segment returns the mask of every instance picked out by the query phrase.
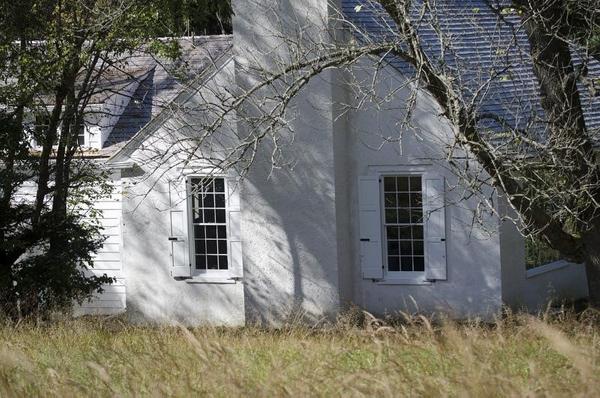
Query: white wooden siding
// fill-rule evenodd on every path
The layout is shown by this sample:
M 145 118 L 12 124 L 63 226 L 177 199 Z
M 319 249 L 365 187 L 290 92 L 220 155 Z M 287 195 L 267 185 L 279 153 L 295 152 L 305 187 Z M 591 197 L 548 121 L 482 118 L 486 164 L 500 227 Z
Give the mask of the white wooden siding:
M 124 312 L 126 308 L 126 288 L 122 274 L 122 188 L 120 174 L 118 170 L 111 176 L 114 189 L 111 195 L 98 200 L 94 205 L 94 209 L 102 211 L 101 222 L 103 234 L 107 238 L 103 246 L 94 256 L 94 265 L 89 273 L 100 276 L 104 274 L 117 278 L 117 283 L 104 287 L 104 292 L 100 294 L 95 294 L 93 298 L 76 307 L 75 315 L 98 314 L 112 314 Z

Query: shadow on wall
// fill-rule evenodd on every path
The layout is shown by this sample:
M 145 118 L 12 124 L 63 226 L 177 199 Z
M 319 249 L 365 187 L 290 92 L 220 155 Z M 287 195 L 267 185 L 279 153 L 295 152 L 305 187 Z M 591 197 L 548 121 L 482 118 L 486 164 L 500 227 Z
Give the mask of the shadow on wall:
M 326 149 L 302 141 L 303 150 L 295 168 L 287 172 L 280 170 L 270 175 L 270 165 L 257 165 L 244 182 L 243 201 L 243 216 L 245 301 L 248 319 L 254 322 L 271 324 L 283 322 L 290 317 L 302 313 L 307 320 L 316 320 L 334 314 L 338 308 L 338 286 L 334 194 L 332 170 L 319 167 L 323 162 L 322 156 L 331 156 Z
M 285 146 L 281 161 L 291 166 L 273 170 L 271 164 L 271 147 L 263 140 L 257 160 L 243 184 L 242 201 L 243 222 L 242 227 L 244 258 L 244 282 L 246 315 L 249 321 L 277 325 L 300 311 L 310 321 L 336 314 L 339 308 L 338 270 L 335 201 L 331 85 L 322 81 L 320 77 L 309 82 L 300 95 L 287 108 L 290 131 L 278 132 L 278 144 Z M 277 67 L 293 58 L 294 50 L 286 47 L 277 36 L 277 31 L 284 37 L 296 37 L 295 29 L 303 28 L 307 37 L 317 41 L 317 37 L 325 33 L 321 28 L 327 3 L 320 1 L 295 2 L 269 0 L 268 1 L 235 2 L 234 40 L 239 67 L 258 65 L 262 68 Z M 252 74 L 238 72 L 237 77 L 240 87 L 253 85 Z

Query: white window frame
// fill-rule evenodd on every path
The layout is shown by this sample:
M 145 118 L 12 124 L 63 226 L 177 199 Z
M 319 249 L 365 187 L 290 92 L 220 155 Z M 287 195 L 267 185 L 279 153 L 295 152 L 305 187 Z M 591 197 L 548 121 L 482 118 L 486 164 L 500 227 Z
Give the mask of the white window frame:
M 186 175 L 187 212 L 188 232 L 188 252 L 191 270 L 190 271 L 192 279 L 205 277 L 227 278 L 231 276 L 232 260 L 230 250 L 230 222 L 229 217 L 230 199 L 228 193 L 229 186 L 227 176 L 222 173 L 216 173 L 214 174 L 190 174 Z M 193 217 L 193 194 L 191 186 L 191 180 L 199 178 L 219 178 L 223 179 L 225 196 L 225 220 L 227 240 L 226 244 L 228 249 L 227 255 L 228 269 L 196 269 L 195 241 Z
M 384 177 L 415 177 L 417 176 L 421 178 L 421 195 L 424 196 L 423 191 L 423 178 L 424 172 L 412 171 L 399 171 L 397 172 L 390 172 L 380 173 L 378 177 L 380 181 L 379 187 L 381 215 L 381 221 L 380 219 L 382 238 L 382 256 L 384 268 L 384 279 L 401 279 L 422 280 L 426 280 L 426 269 L 427 265 L 426 260 L 426 255 L 425 222 L 420 222 L 423 229 L 423 249 L 424 271 L 389 271 L 388 264 L 387 244 L 388 244 L 385 215 Z M 422 210 L 424 213 L 423 205 L 421 205 Z
M 78 148 L 88 148 L 91 134 L 88 130 L 88 126 L 83 122 L 81 133 L 79 131 L 76 137 L 77 143 Z M 30 143 L 32 148 L 36 150 L 42 150 L 42 145 L 40 144 L 32 137 Z M 57 128 L 57 141 L 60 140 L 60 137 L 62 129 L 62 122 Z M 31 129 L 35 129 L 37 125 L 35 118 L 35 114 L 33 122 L 27 122 Z M 79 138 L 83 136 L 83 144 L 79 144 Z M 54 149 L 58 148 L 58 144 L 53 144 L 52 147 Z
M 383 176 L 421 176 L 422 182 L 422 193 L 425 201 L 425 195 L 423 183 L 424 176 L 431 170 L 432 164 L 428 163 L 423 163 L 416 165 L 375 166 L 369 166 L 368 171 L 370 175 L 376 175 L 380 183 L 380 191 L 379 195 L 380 199 L 381 252 L 383 264 L 383 279 L 375 282 L 380 285 L 430 285 L 433 283 L 427 279 L 426 273 L 427 269 L 428 247 L 426 236 L 427 230 L 424 225 L 424 272 L 418 271 L 419 272 L 410 271 L 398 271 L 388 272 L 387 257 L 387 240 L 384 221 L 385 213 L 383 190 Z

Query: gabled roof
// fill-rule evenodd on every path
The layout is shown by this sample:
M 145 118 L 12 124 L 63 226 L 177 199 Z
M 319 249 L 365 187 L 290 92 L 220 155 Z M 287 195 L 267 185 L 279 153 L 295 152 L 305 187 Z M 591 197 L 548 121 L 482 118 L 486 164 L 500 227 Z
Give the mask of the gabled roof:
M 543 111 L 540 104 L 540 97 L 537 79 L 534 74 L 529 53 L 529 44 L 519 16 L 510 7 L 504 8 L 511 2 L 478 0 L 438 0 L 435 4 L 437 21 L 440 29 L 449 40 L 445 56 L 441 56 L 439 37 L 432 26 L 433 16 L 425 14 L 416 27 L 427 54 L 435 65 L 448 68 L 454 76 L 460 79 L 464 98 L 468 100 L 474 99 L 476 90 L 495 73 L 502 72 L 480 96 L 476 103 L 478 114 L 492 113 L 503 117 L 509 125 L 521 128 L 538 124 L 540 128 L 530 131 L 543 131 L 542 120 Z M 389 37 L 396 25 L 380 5 L 368 0 L 342 0 L 344 15 L 362 31 L 363 37 L 357 36 L 358 40 L 384 40 Z M 589 88 L 580 83 L 580 93 L 588 129 L 593 136 L 600 135 L 600 90 L 594 97 Z M 396 57 L 388 57 L 388 62 L 402 73 L 412 76 L 414 72 L 411 66 Z M 588 66 L 591 80 L 596 79 L 596 89 L 600 89 L 600 61 L 592 59 Z M 480 126 L 492 130 L 504 130 L 495 122 L 488 120 Z M 581 63 L 581 57 L 573 50 L 574 65 Z M 415 22 L 420 19 L 415 15 Z
M 211 68 L 216 60 L 231 49 L 231 35 L 225 35 L 221 36 L 212 36 L 190 37 L 178 39 L 181 50 L 181 57 L 175 60 L 161 59 L 145 54 L 139 54 L 127 60 L 130 68 L 145 70 L 145 75 L 138 80 L 139 84 L 103 146 L 108 148 L 128 141 L 164 109 L 178 94 L 207 69 Z
M 132 110 L 133 117 L 124 115 L 130 111 L 126 110 L 123 116 L 123 123 L 128 122 L 134 124 L 130 128 L 127 137 L 122 141 L 120 145 L 114 145 L 114 150 L 107 152 L 110 156 L 107 162 L 115 164 L 126 160 L 137 147 L 143 142 L 145 138 L 153 133 L 158 129 L 179 109 L 191 98 L 214 76 L 229 62 L 232 60 L 231 45 L 216 54 L 214 58 L 211 55 L 210 62 L 202 63 L 202 69 L 176 93 L 174 96 L 157 108 L 158 112 L 156 115 L 150 114 L 147 107 L 145 107 L 141 101 L 138 105 L 132 105 L 141 108 L 139 112 Z M 148 98 L 146 89 L 139 90 L 144 95 L 138 98 L 144 98 L 147 103 L 154 102 Z M 135 124 L 138 118 L 142 119 L 147 118 L 148 122 L 137 129 L 142 123 Z M 152 87 L 149 83 L 146 87 Z

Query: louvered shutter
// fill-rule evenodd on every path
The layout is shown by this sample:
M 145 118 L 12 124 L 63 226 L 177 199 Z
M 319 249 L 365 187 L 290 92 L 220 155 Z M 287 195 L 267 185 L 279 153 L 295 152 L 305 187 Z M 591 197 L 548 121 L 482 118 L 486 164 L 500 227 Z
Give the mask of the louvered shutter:
M 230 271 L 232 278 L 243 278 L 242 246 L 241 237 L 241 216 L 240 195 L 241 183 L 238 178 L 231 177 L 226 179 L 227 193 L 228 225 L 228 253 L 229 257 Z
M 424 199 L 425 214 L 424 220 L 425 224 L 426 258 L 425 266 L 426 276 L 427 280 L 447 280 L 446 243 L 445 204 L 445 185 L 443 176 L 428 173 L 424 175 Z
M 362 275 L 364 279 L 383 279 L 383 267 L 381 233 L 380 200 L 380 195 L 379 178 L 376 176 L 361 176 L 358 181 L 359 199 L 360 259 Z
M 185 178 L 169 182 L 170 208 L 170 233 L 168 238 L 170 245 L 171 273 L 172 277 L 187 278 L 191 277 L 191 267 L 189 257 L 188 232 L 187 211 L 187 190 Z

